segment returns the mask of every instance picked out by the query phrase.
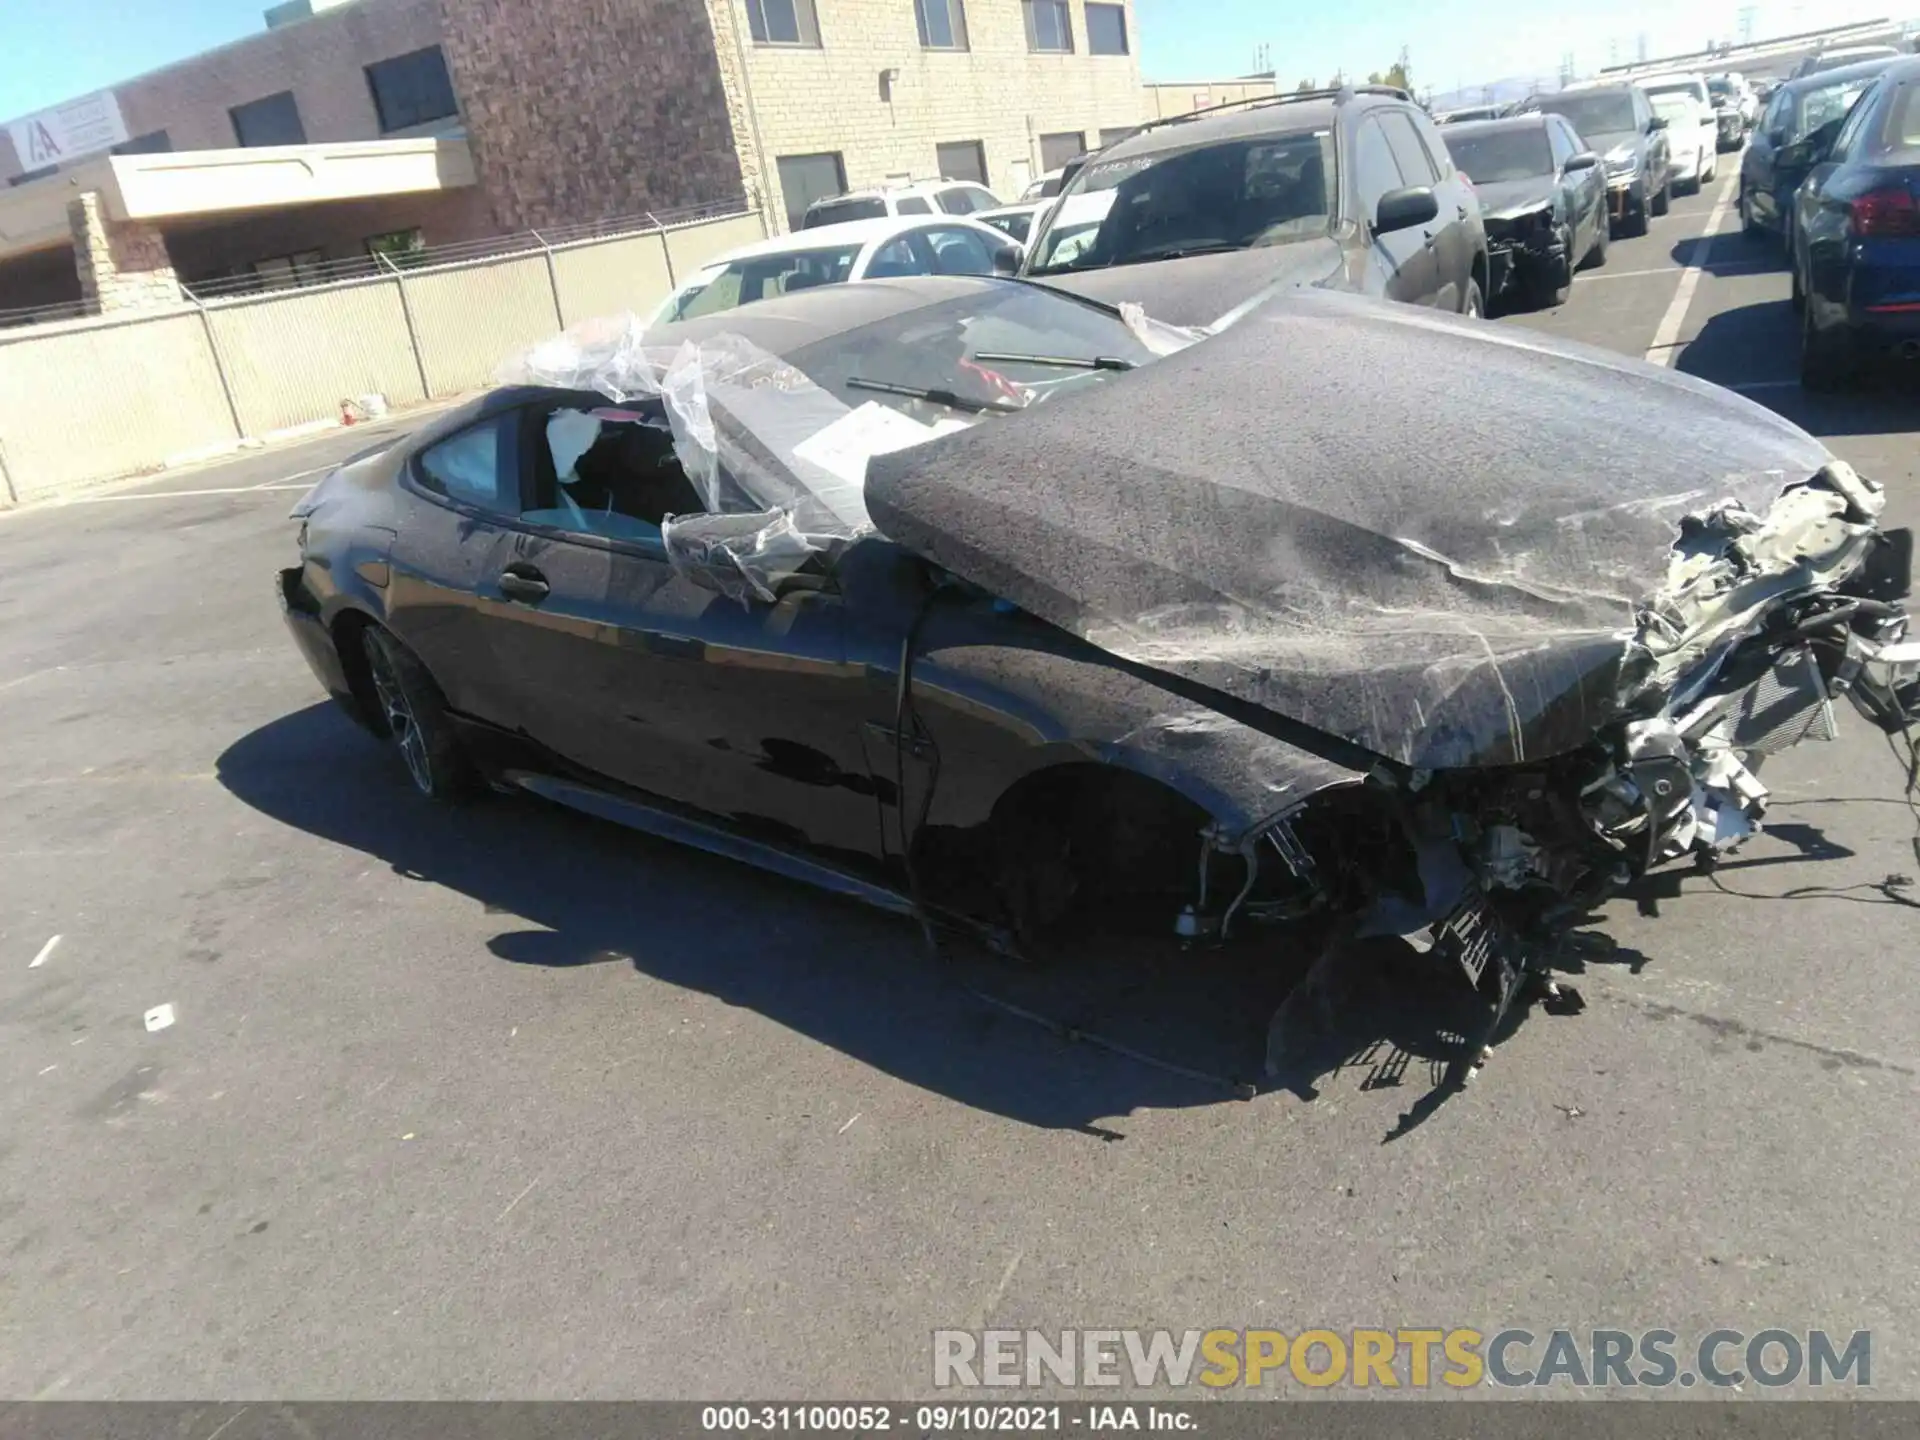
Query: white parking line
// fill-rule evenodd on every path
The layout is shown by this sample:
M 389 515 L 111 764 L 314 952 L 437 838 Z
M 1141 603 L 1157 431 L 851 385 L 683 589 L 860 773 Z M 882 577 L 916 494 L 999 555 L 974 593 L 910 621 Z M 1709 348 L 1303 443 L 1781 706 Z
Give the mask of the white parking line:
M 1672 276 L 1677 273 L 1675 266 L 1670 266 L 1626 271 L 1611 271 L 1600 273 L 1582 274 L 1579 281 L 1582 285 L 1596 281 L 1657 276 Z M 1721 270 L 1740 269 L 1762 269 L 1771 268 L 1772 262 L 1763 260 L 1722 262 L 1717 268 Z
M 1647 361 L 1659 365 L 1670 365 L 1677 354 L 1676 342 L 1687 315 L 1704 267 L 1710 258 L 1722 222 L 1733 201 L 1736 187 L 1734 176 L 1730 174 L 1721 184 L 1703 234 L 1691 253 L 1673 297 L 1644 356 Z
M 212 496 L 253 494 L 277 491 L 310 489 L 309 484 L 274 481 L 252 486 L 198 489 L 79 497 L 62 503 L 73 505 L 86 505 L 135 501 L 147 501 Z

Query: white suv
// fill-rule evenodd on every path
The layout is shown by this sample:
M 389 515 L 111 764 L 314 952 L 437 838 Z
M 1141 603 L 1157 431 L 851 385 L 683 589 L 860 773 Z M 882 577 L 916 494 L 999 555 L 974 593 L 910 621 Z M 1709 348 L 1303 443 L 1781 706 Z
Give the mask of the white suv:
M 867 219 L 932 214 L 968 215 L 978 211 L 1000 208 L 1002 202 L 984 187 L 969 181 L 924 181 L 857 191 L 816 201 L 807 208 L 800 224 L 803 229 Z

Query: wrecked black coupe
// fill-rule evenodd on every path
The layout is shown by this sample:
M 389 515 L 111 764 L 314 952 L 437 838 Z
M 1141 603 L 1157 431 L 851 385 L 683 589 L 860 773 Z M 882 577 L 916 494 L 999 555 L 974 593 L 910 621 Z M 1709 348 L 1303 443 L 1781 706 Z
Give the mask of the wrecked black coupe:
M 1567 920 L 1655 866 L 1716 855 L 1752 832 L 1766 810 L 1763 757 L 1832 730 L 1840 693 L 1890 732 L 1904 729 L 1920 647 L 1904 646 L 1908 545 L 1877 528 L 1882 492 L 1797 428 L 1723 389 L 1585 348 L 1331 293 L 1288 294 L 1207 340 L 1019 281 L 933 278 L 806 293 L 659 332 L 610 323 L 530 351 L 505 388 L 328 477 L 300 504 L 302 559 L 279 578 L 289 626 L 322 682 L 364 726 L 395 743 L 422 792 L 452 798 L 490 780 L 781 871 L 1032 957 L 1095 917 L 1187 940 L 1279 945 L 1271 933 L 1312 934 L 1322 976 L 1363 936 L 1406 935 L 1488 997 L 1489 1029 L 1543 975 L 1534 956 Z

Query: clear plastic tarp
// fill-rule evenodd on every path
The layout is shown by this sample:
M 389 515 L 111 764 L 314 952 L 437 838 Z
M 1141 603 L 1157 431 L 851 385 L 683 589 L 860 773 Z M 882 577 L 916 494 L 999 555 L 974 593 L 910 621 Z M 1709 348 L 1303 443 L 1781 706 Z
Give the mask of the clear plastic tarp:
M 1683 530 L 1700 531 L 1716 559 L 1710 585 L 1737 591 L 1760 558 L 1731 516 L 1768 517 L 1782 492 L 1819 476 L 1834 458 L 1806 432 L 1727 390 L 1595 349 L 1329 293 L 1283 295 L 1230 329 L 1115 385 L 1071 395 L 1013 425 L 982 426 L 907 463 L 876 458 L 865 496 L 882 531 L 977 584 L 1125 658 L 1274 711 L 1418 768 L 1509 763 L 1575 748 L 1663 676 L 1641 618 L 1674 603 L 1669 568 Z M 1837 521 L 1830 499 L 1806 508 L 1833 532 L 1786 531 L 1777 585 L 1791 585 L 1794 546 L 1823 545 L 1838 565 L 1866 527 Z M 1690 591 L 1680 628 L 1698 628 L 1711 609 Z

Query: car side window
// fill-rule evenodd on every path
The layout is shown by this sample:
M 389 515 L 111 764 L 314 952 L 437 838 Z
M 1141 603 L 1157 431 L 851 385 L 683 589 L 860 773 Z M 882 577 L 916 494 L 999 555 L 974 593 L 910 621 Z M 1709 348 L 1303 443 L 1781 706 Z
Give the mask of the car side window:
M 1762 133 L 1766 134 L 1786 127 L 1791 105 L 1791 97 L 1784 91 L 1773 96 L 1768 105 L 1759 127 Z
M 1829 153 L 1832 159 L 1857 158 L 1852 154 L 1862 135 L 1868 128 L 1867 122 L 1871 113 L 1876 109 L 1881 83 L 1877 78 L 1858 98 L 1836 136 Z
M 983 275 L 992 273 L 993 265 L 992 253 L 985 239 L 973 230 L 954 226 L 931 228 L 924 233 L 933 253 L 933 273 L 941 275 Z
M 1547 130 L 1552 160 L 1557 171 L 1563 170 L 1567 161 L 1577 151 L 1571 132 L 1563 121 L 1558 121 L 1557 117 L 1547 122 Z
M 1637 129 L 1644 132 L 1654 116 L 1650 101 L 1643 91 L 1636 88 L 1631 92 Z
M 1430 185 L 1438 183 L 1439 176 L 1409 117 L 1399 111 L 1386 111 L 1379 116 L 1378 121 L 1406 185 Z
M 931 207 L 924 198 L 913 196 L 900 198 L 896 203 L 896 212 L 900 214 L 928 214 L 932 213 Z
M 428 447 L 416 457 L 414 473 L 420 485 L 432 492 L 462 503 L 509 515 L 518 511 L 518 413 L 510 411 L 499 414 Z
M 568 407 L 529 411 L 534 423 L 530 428 L 527 506 L 519 517 L 527 523 L 581 535 L 658 544 L 664 518 L 702 513 L 706 507 L 681 466 L 669 427 L 658 407 L 628 408 L 609 406 L 587 411 Z
M 949 214 L 965 215 L 971 213 L 973 206 L 969 193 L 961 187 L 940 191 L 937 197 L 940 209 Z
M 1353 154 L 1354 192 L 1359 214 L 1365 222 L 1371 223 L 1375 217 L 1379 200 L 1388 192 L 1402 187 L 1405 183 L 1387 139 L 1373 118 L 1368 116 L 1354 131 Z
M 882 245 L 871 258 L 862 278 L 869 279 L 895 278 L 931 274 L 931 255 L 923 243 L 916 245 L 917 235 L 911 232 L 896 237 Z
M 969 186 L 964 193 L 969 197 L 974 212 L 997 208 L 1000 202 L 990 191 L 978 186 Z
M 1450 152 L 1438 127 L 1427 113 L 1421 109 L 1406 112 L 1434 170 L 1442 180 L 1451 178 L 1457 173 Z

